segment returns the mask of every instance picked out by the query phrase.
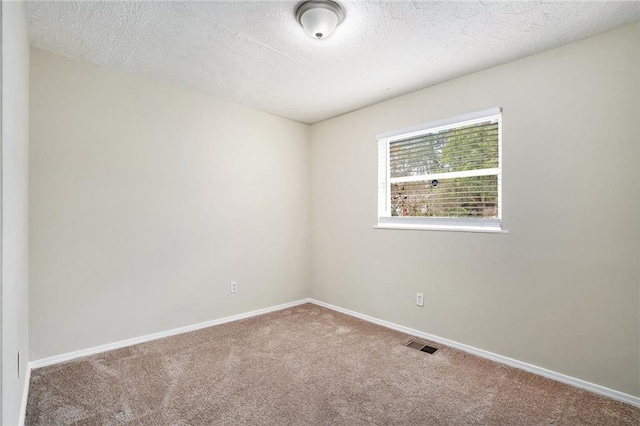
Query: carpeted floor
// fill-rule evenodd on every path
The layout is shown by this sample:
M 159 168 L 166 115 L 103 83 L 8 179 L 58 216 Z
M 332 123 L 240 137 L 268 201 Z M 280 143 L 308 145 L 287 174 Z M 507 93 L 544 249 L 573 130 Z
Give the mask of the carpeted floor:
M 518 425 L 640 425 L 640 409 L 583 391 L 576 388 L 432 343 L 439 350 L 433 355 L 406 347 L 409 336 L 310 304 L 92 356 L 32 371 L 27 410 L 27 425 L 393 425 L 466 425 L 473 424 Z

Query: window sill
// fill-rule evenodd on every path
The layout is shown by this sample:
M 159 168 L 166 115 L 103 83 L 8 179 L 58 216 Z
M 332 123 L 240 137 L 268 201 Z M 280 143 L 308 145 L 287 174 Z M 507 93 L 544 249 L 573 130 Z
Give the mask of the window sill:
M 408 225 L 385 223 L 374 226 L 374 229 L 403 230 L 437 231 L 465 232 L 478 233 L 492 233 L 505 234 L 510 231 L 499 228 L 472 226 L 456 226 L 432 225 L 406 224 Z

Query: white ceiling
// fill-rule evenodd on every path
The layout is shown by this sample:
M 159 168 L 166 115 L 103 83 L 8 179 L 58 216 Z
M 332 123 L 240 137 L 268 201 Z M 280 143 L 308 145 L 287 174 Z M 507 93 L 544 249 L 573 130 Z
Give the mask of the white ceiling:
M 345 21 L 330 38 L 318 40 L 308 37 L 293 16 L 297 1 L 122 2 L 29 2 L 27 6 L 31 41 L 34 46 L 113 69 L 147 75 L 231 101 L 306 123 L 312 123 L 459 76 L 524 57 L 640 19 L 640 2 L 514 1 L 484 1 L 341 1 L 346 13 Z

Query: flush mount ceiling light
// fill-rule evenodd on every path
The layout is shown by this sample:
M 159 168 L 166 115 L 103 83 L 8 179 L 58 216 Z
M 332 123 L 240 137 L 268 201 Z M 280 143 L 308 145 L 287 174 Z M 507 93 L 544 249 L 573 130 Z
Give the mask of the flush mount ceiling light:
M 320 39 L 328 37 L 344 19 L 344 11 L 338 3 L 328 0 L 311 0 L 300 3 L 296 9 L 296 17 L 299 23 L 309 35 L 315 38 Z

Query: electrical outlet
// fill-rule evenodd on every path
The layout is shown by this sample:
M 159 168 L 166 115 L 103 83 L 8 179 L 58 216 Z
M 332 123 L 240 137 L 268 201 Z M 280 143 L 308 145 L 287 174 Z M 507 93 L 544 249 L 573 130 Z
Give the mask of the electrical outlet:
M 238 287 L 237 282 L 231 282 L 230 287 L 230 292 L 233 293 L 237 293 L 238 289 Z
M 422 307 L 424 306 L 424 295 L 421 293 L 417 293 L 416 298 L 416 305 Z

